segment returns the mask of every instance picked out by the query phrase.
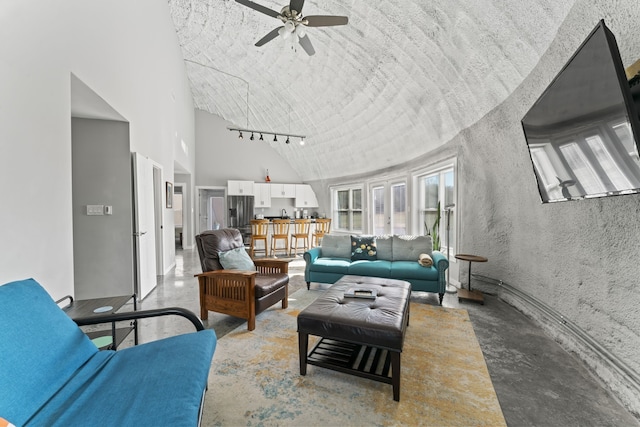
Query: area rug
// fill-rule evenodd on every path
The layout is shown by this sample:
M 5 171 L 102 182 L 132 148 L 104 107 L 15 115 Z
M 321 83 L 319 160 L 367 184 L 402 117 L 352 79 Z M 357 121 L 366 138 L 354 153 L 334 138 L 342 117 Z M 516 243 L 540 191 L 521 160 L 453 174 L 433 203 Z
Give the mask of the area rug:
M 447 308 L 411 302 L 410 322 L 406 335 L 402 358 L 400 403 L 393 400 L 392 386 L 310 365 L 305 376 L 300 376 L 296 327 L 296 315 L 323 291 L 302 289 L 290 295 L 289 309 L 283 310 L 277 305 L 259 315 L 255 331 L 248 332 L 245 325 L 238 327 L 219 340 L 212 365 L 203 416 L 203 426 L 319 426 L 370 425 L 377 426 L 405 425 L 446 426 L 502 426 L 506 424 L 481 351 L 466 310 Z

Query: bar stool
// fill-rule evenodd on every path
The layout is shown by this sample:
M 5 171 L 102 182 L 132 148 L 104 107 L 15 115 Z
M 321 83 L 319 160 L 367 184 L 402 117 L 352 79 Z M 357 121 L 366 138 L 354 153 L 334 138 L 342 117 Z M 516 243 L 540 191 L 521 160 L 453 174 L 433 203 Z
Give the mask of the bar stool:
M 298 242 L 301 238 L 303 241 L 303 251 L 309 250 L 309 233 L 310 229 L 311 221 L 310 219 L 295 219 L 293 223 L 294 229 L 291 235 L 291 248 L 294 252 L 294 256 L 297 255 Z M 295 239 L 295 245 L 293 244 Z
M 271 253 L 275 258 L 276 250 L 284 250 L 286 255 L 289 255 L 289 230 L 291 221 L 288 219 L 275 219 L 272 221 L 273 231 L 271 237 Z M 284 241 L 284 248 L 277 248 L 277 243 L 280 239 Z
M 325 234 L 329 234 L 330 231 L 331 219 L 316 219 L 315 229 L 312 235 L 312 247 L 320 246 L 321 241 Z
M 268 251 L 267 236 L 268 230 L 269 220 L 264 219 L 260 220 L 250 220 L 251 230 L 251 234 L 249 255 L 253 258 L 255 251 L 264 251 L 267 258 L 268 256 Z M 264 245 L 264 249 L 257 249 L 255 243 L 259 241 L 263 241 Z

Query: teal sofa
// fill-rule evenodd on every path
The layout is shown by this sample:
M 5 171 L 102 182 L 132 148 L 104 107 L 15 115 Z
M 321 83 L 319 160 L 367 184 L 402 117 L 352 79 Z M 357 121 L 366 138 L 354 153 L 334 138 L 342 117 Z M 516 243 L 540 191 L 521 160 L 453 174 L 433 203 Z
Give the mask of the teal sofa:
M 403 280 L 411 283 L 413 291 L 421 291 L 437 293 L 441 305 L 446 289 L 446 281 L 445 272 L 450 264 L 442 252 L 432 250 L 432 241 L 430 236 L 379 236 L 375 238 L 375 259 L 359 259 L 354 252 L 356 238 L 364 236 L 334 235 L 325 235 L 320 247 L 313 248 L 304 253 L 305 267 L 305 280 L 309 290 L 311 282 L 324 283 L 334 283 L 345 275 L 351 275 L 390 278 Z M 428 267 L 421 265 L 418 261 L 421 254 L 429 254 L 434 264 Z
M 190 311 L 176 308 L 116 313 L 118 319 L 154 317 L 164 311 L 172 315 L 180 315 L 190 320 L 199 331 L 171 337 L 115 351 L 110 350 L 100 351 L 34 279 L 0 285 L 0 417 L 17 426 L 197 426 L 201 418 L 201 410 L 211 362 L 216 345 L 216 336 L 212 330 L 205 330 L 197 317 Z

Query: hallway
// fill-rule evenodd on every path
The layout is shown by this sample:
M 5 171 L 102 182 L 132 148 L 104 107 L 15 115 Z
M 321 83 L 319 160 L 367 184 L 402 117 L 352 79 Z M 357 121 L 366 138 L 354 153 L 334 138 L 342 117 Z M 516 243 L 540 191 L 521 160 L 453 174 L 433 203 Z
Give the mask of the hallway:
M 446 294 L 443 306 L 467 309 L 483 353 L 508 426 L 640 426 L 640 421 L 621 406 L 618 402 L 587 369 L 583 363 L 564 350 L 529 319 L 512 307 L 492 296 L 486 296 L 485 305 L 466 303 L 459 304 L 455 294 Z M 199 315 L 197 280 L 193 276 L 201 271 L 196 249 L 190 250 L 176 250 L 176 268 L 169 274 L 161 278 L 157 287 L 140 305 L 142 309 L 175 306 L 187 308 Z M 191 332 L 190 325 L 182 319 L 167 318 L 159 320 L 146 320 L 142 322 L 140 334 L 142 342 L 182 332 Z M 205 326 L 216 324 L 215 330 L 219 338 L 235 328 L 244 324 L 243 320 L 211 312 Z M 303 279 L 304 261 L 299 257 L 290 263 L 291 288 L 289 294 L 306 287 Z M 414 300 L 437 305 L 437 295 L 418 292 Z M 446 360 L 433 362 L 442 364 L 442 369 L 446 369 Z

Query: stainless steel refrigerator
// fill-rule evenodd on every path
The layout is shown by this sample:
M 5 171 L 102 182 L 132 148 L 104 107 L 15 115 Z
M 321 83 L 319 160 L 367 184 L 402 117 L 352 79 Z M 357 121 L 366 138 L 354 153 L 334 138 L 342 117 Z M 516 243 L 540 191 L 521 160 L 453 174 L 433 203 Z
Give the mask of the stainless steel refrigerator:
M 254 196 L 228 196 L 227 203 L 227 221 L 228 227 L 238 229 L 242 235 L 245 244 L 249 244 L 251 233 L 250 221 L 254 216 Z

